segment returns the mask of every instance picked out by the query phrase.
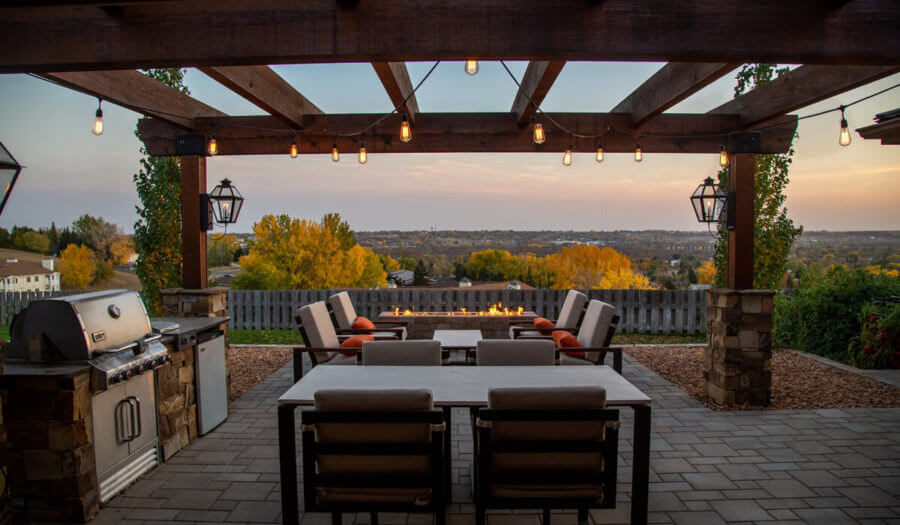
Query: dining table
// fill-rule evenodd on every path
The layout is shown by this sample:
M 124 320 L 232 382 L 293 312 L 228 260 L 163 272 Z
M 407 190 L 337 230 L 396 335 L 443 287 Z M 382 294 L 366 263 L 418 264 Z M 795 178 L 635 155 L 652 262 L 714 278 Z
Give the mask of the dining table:
M 607 407 L 630 407 L 634 412 L 632 477 L 631 523 L 647 524 L 651 421 L 651 399 L 628 380 L 608 366 L 339 366 L 326 364 L 315 367 L 287 390 L 278 400 L 278 421 L 282 514 L 283 523 L 297 524 L 299 520 L 295 412 L 298 408 L 314 406 L 314 396 L 317 391 L 328 389 L 367 389 L 424 388 L 432 391 L 434 406 L 445 409 L 445 414 L 449 414 L 449 407 L 486 407 L 488 403 L 488 390 L 499 387 L 546 387 L 602 385 L 606 389 Z

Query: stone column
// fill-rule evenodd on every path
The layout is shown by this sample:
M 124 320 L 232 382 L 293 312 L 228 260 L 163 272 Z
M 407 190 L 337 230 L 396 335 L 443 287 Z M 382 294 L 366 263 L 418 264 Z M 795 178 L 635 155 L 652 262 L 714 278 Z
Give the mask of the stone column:
M 178 288 L 162 290 L 161 293 L 163 316 L 200 317 L 216 317 L 227 316 L 227 288 L 221 287 L 204 289 L 188 289 Z
M 771 347 L 772 319 L 774 292 L 770 290 L 753 290 L 712 289 L 707 292 L 707 329 L 708 345 L 705 352 L 705 365 L 706 393 L 709 399 L 726 406 L 768 406 L 771 401 Z

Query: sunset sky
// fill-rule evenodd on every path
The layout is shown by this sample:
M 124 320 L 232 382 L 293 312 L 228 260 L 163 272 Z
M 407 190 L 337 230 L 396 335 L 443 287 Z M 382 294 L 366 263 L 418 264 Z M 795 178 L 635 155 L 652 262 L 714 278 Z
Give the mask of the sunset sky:
M 294 217 L 319 218 L 327 212 L 339 212 L 355 230 L 406 229 L 461 229 L 594 230 L 641 229 L 700 230 L 687 199 L 697 184 L 717 170 L 717 155 L 646 154 L 640 165 L 628 154 L 611 154 L 599 165 L 590 154 L 576 154 L 572 167 L 563 167 L 559 153 L 507 154 L 374 154 L 365 167 L 357 163 L 355 152 L 347 151 L 337 165 L 327 155 L 220 157 L 208 159 L 208 186 L 228 176 L 247 198 L 239 222 L 231 231 L 246 232 L 265 213 L 286 213 Z M 139 143 L 134 134 L 137 113 L 104 103 L 105 132 L 99 138 L 90 133 L 97 99 L 24 75 L 0 75 L 0 139 L 25 168 L 0 220 L 0 227 L 66 225 L 83 213 L 104 217 L 131 233 L 136 217 L 134 207 L 138 202 L 131 176 L 138 170 Z M 900 229 L 900 147 L 862 140 L 854 131 L 850 147 L 838 146 L 839 113 L 801 121 L 787 199 L 788 214 L 808 230 L 877 230 Z M 367 113 L 391 111 L 391 103 L 369 64 L 275 66 L 276 71 L 326 113 Z M 541 107 L 548 112 L 606 112 L 664 64 L 658 63 L 570 63 L 566 65 Z M 460 62 L 442 62 L 416 95 L 421 112 L 509 111 L 517 87 L 497 62 L 483 62 L 476 77 L 466 75 Z M 186 82 L 194 97 L 230 115 L 246 115 L 264 112 L 194 69 L 187 72 Z M 674 112 L 705 112 L 732 98 L 734 75 L 730 74 L 670 110 Z M 851 129 L 871 124 L 875 113 L 900 107 L 899 87 L 846 110 Z M 842 105 L 900 82 L 900 73 L 795 112 L 804 115 Z M 424 76 L 433 63 L 409 63 L 414 85 Z M 518 61 L 509 65 L 520 79 L 527 64 Z

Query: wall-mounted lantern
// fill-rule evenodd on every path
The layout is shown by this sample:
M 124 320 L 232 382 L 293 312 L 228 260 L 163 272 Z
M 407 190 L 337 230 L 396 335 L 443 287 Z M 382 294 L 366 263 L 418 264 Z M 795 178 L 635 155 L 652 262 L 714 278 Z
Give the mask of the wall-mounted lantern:
M 3 189 L 2 198 L 0 202 L 0 214 L 2 214 L 4 208 L 20 174 L 22 167 L 13 157 L 3 144 L 0 142 L 0 185 Z

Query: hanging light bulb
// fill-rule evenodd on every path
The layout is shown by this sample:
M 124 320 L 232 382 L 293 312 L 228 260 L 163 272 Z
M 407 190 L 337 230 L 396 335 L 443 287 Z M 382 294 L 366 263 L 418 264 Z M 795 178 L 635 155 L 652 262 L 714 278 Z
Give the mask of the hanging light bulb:
M 218 154 L 218 147 L 216 139 L 216 135 L 214 132 L 210 137 L 208 144 L 208 155 L 214 156 Z
M 636 145 L 634 156 L 634 160 L 637 162 L 641 162 L 642 160 L 642 151 L 639 142 Z
M 851 142 L 851 137 L 847 121 L 844 114 L 845 107 L 841 106 L 841 128 L 839 140 L 839 144 L 844 147 L 848 146 Z
M 468 75 L 472 76 L 478 73 L 479 69 L 478 60 L 465 60 L 465 71 Z
M 411 129 L 406 114 L 402 114 L 402 118 L 400 132 L 400 139 L 405 143 L 410 142 L 412 138 Z
M 564 166 L 570 166 L 572 163 L 572 151 L 573 147 L 570 143 L 567 149 L 564 154 L 562 162 Z
M 544 143 L 546 139 L 545 133 L 541 123 L 537 121 L 536 117 L 532 116 L 531 120 L 533 124 L 533 142 L 539 145 Z
M 339 151 L 335 140 L 333 144 L 331 157 L 333 162 L 339 162 L 340 158 L 340 156 Z
M 728 164 L 728 155 L 727 153 L 724 145 L 722 145 L 720 149 L 719 163 L 721 167 L 726 167 Z
M 92 133 L 98 136 L 102 135 L 104 126 L 102 117 L 103 113 L 101 108 L 102 104 L 102 99 L 98 98 L 98 108 L 96 112 L 96 118 L 93 125 L 92 129 Z
M 596 161 L 599 163 L 603 162 L 604 158 L 604 152 L 602 143 L 598 145 L 596 153 Z
M 295 136 L 294 138 L 290 149 L 290 154 L 291 158 L 297 158 L 298 154 L 298 148 Z
M 367 160 L 367 151 L 365 145 L 365 141 L 364 138 L 361 142 L 361 144 L 359 152 L 359 163 L 362 164 L 366 164 Z

